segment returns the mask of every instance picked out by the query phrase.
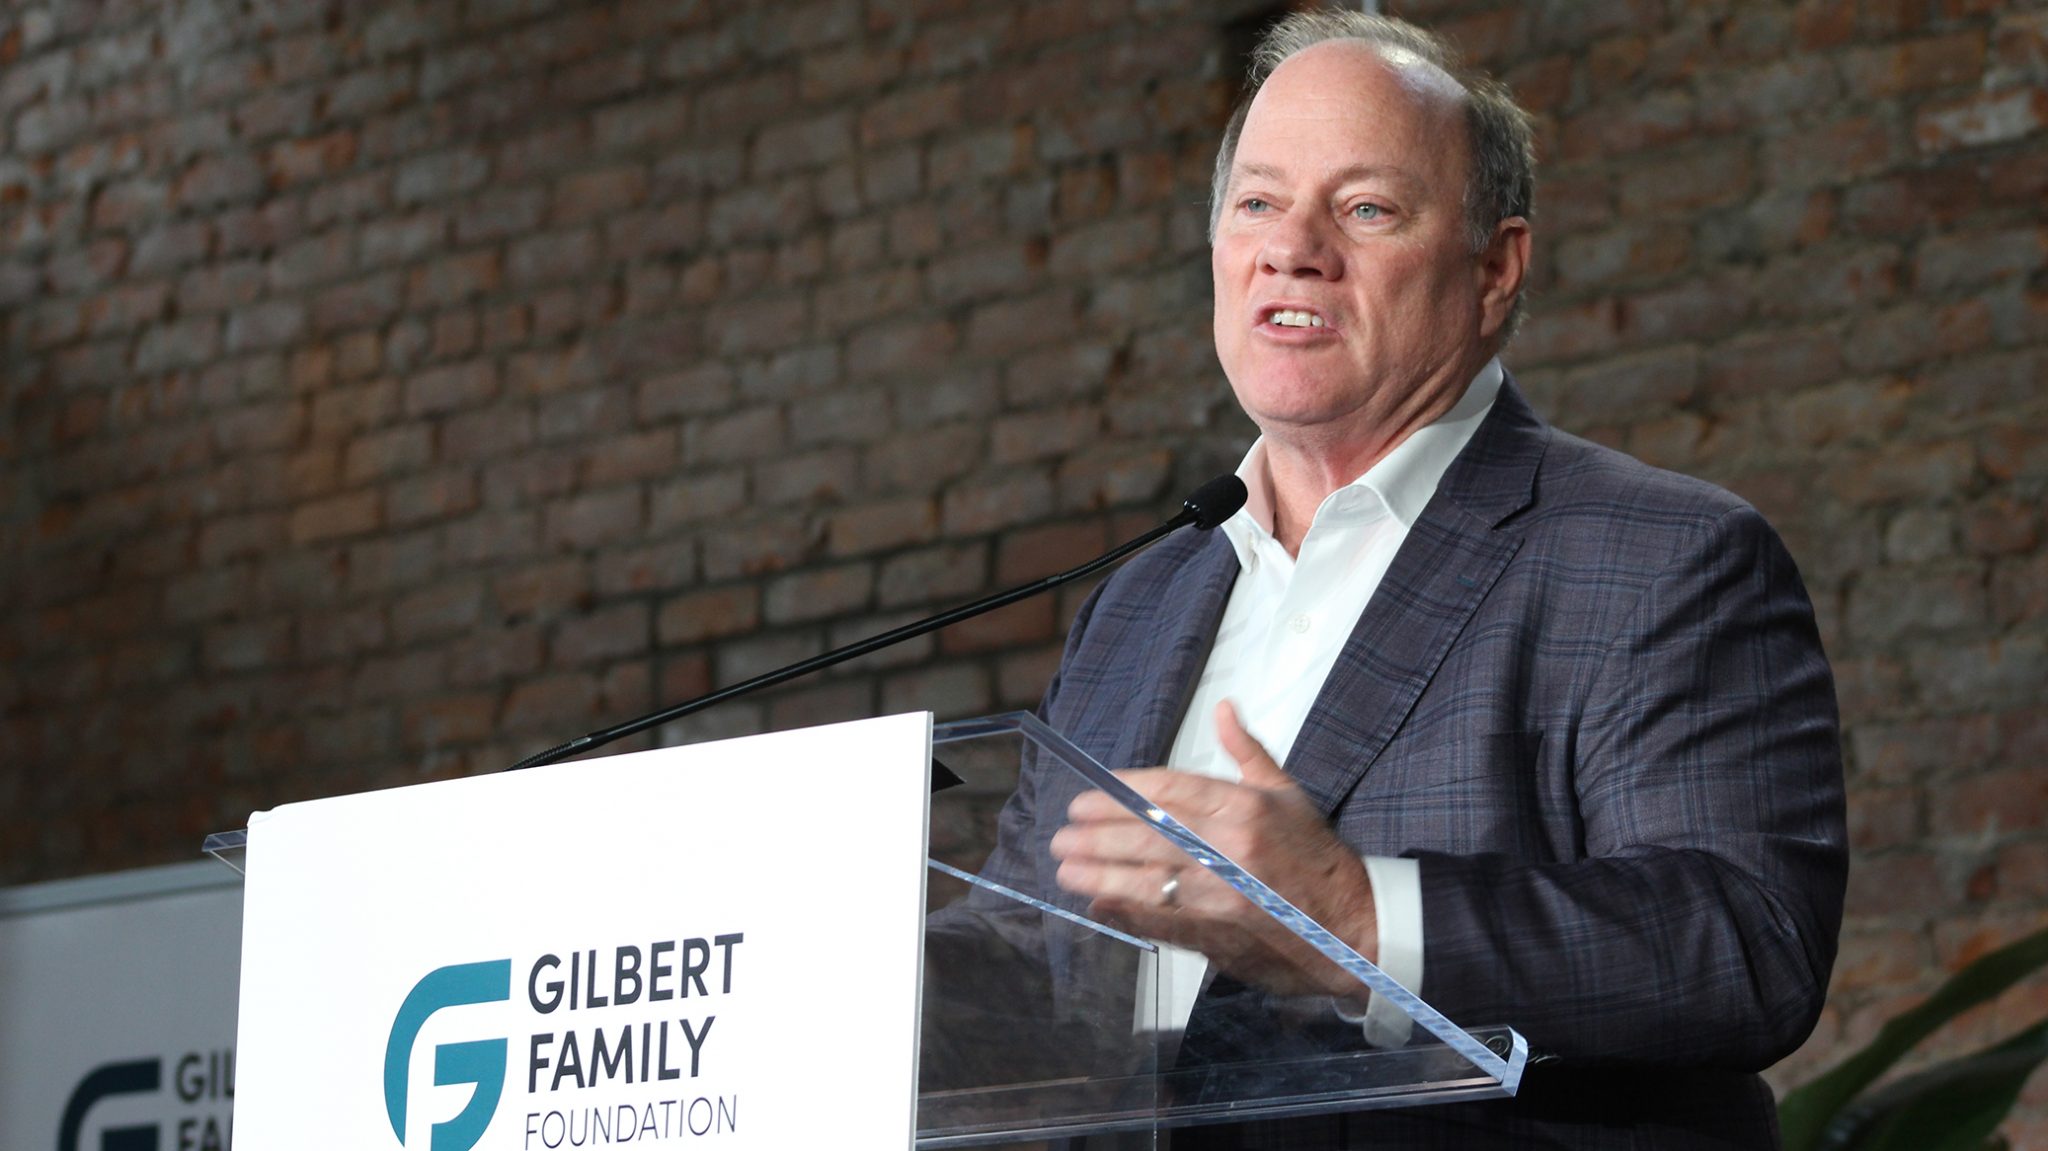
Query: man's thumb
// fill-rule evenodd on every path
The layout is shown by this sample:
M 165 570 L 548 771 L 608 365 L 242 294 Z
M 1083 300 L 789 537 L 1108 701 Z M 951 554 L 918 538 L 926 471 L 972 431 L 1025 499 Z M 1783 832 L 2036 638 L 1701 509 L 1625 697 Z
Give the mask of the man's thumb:
M 1218 704 L 1215 714 L 1215 720 L 1221 744 L 1239 766 L 1244 784 L 1264 788 L 1292 786 L 1292 781 L 1244 726 L 1232 702 L 1226 699 Z

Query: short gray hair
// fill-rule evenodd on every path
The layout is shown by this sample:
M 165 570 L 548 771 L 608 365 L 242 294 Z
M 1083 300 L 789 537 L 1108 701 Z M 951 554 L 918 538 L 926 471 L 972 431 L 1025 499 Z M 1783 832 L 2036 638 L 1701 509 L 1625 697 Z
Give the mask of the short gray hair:
M 1489 246 L 1500 222 L 1513 217 L 1532 218 L 1535 168 L 1533 129 L 1529 115 L 1515 103 L 1506 85 L 1463 66 L 1447 42 L 1432 32 L 1398 19 L 1355 10 L 1301 12 L 1289 15 L 1266 32 L 1252 52 L 1244 94 L 1225 130 L 1212 178 L 1209 230 L 1212 242 L 1222 213 L 1229 179 L 1241 133 L 1254 98 L 1279 64 L 1313 45 L 1334 40 L 1357 40 L 1380 50 L 1413 56 L 1443 71 L 1463 89 L 1471 167 L 1464 195 L 1467 238 L 1475 254 Z M 1519 292 L 1502 334 L 1511 335 L 1522 320 L 1523 308 Z

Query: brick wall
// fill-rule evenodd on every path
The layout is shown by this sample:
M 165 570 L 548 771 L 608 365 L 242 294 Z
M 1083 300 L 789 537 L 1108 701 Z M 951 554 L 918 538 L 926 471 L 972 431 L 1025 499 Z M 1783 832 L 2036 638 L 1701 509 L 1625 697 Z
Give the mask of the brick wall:
M 667 3 L 14 3 L 0 7 L 0 692 L 0 884 L 189 857 L 199 835 L 282 801 L 497 767 L 557 740 L 1075 561 L 1150 523 L 1186 487 L 1234 461 L 1247 436 L 1209 352 L 1203 202 L 1213 145 L 1260 2 L 856 0 L 749 6 Z M 1420 0 L 1392 7 L 1452 33 L 1541 115 L 1543 164 L 1533 318 L 1508 359 L 1540 407 L 1563 426 L 1736 489 L 1783 529 L 1816 597 L 1847 720 L 1856 868 L 1830 1012 L 1781 1081 L 1805 1075 L 1962 962 L 2048 916 L 2048 552 L 2042 544 L 2048 441 L 2048 4 L 1989 0 Z M 1034 701 L 1079 592 L 1019 607 L 664 734 L 692 738 L 924 706 L 955 716 Z M 2048 1009 L 2037 982 L 1942 1039 L 1958 1050 Z

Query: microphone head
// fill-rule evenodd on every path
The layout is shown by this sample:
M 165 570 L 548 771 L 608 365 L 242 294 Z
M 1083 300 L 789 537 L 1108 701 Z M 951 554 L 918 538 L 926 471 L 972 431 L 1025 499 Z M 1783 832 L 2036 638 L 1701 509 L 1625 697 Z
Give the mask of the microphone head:
M 1184 507 L 1192 516 L 1194 525 L 1203 530 L 1213 529 L 1236 513 L 1247 502 L 1248 494 L 1245 483 L 1235 474 L 1224 474 L 1207 481 L 1184 500 Z

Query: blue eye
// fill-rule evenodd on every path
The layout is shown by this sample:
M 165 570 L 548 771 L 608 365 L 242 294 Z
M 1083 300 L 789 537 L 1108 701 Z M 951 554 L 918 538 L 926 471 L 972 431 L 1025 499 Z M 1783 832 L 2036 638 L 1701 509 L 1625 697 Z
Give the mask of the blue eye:
M 1352 214 L 1357 218 L 1363 220 L 1376 219 L 1385 213 L 1379 205 L 1368 203 L 1362 203 L 1355 206 L 1352 210 Z
M 1261 212 L 1270 206 L 1267 201 L 1256 197 L 1249 197 L 1242 202 L 1241 207 L 1245 212 Z

